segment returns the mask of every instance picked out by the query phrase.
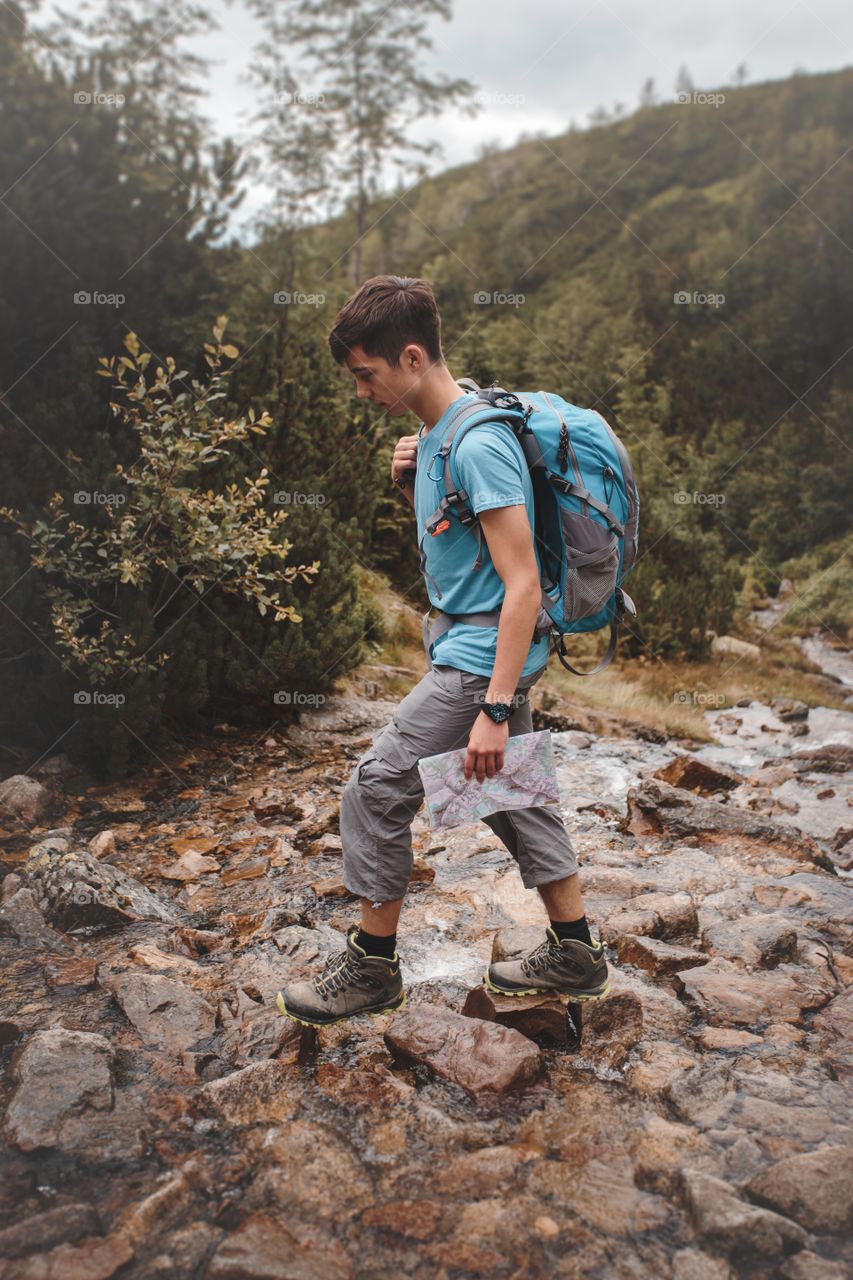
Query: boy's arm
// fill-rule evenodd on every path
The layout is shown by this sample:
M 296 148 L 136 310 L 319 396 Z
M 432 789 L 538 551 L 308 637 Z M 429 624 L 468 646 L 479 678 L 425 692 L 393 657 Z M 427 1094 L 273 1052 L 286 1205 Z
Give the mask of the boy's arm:
M 505 599 L 501 608 L 494 669 L 486 697 L 487 701 L 512 702 L 531 643 L 541 600 L 540 580 L 526 506 L 522 504 L 483 510 L 478 517 L 494 566 L 505 586 Z

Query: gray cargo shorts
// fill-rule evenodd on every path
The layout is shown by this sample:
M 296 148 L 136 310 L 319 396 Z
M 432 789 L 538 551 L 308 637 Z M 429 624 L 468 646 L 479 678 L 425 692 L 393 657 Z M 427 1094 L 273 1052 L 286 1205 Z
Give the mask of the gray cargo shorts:
M 417 763 L 421 758 L 465 747 L 491 677 L 436 664 L 401 701 L 390 723 L 378 732 L 371 747 L 360 757 L 342 795 L 340 814 L 344 885 L 353 893 L 378 904 L 404 898 L 413 865 L 411 823 L 424 798 Z M 530 888 L 571 875 L 578 870 L 577 857 L 557 807 L 540 806 L 491 814 L 482 819 L 500 838 L 518 864 L 524 886 Z M 544 669 L 520 680 L 509 725 L 510 737 L 532 732 L 532 717 L 527 691 L 542 676 Z

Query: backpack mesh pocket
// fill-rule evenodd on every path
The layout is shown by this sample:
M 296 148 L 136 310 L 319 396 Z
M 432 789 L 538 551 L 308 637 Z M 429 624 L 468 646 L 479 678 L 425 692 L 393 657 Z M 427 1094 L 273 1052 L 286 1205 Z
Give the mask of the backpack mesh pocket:
M 563 596 L 564 600 L 563 617 L 565 622 L 577 621 L 594 615 L 604 608 L 616 588 L 619 562 L 619 540 L 608 528 L 589 517 L 564 509 L 560 513 L 563 536 L 566 547 L 567 563 Z

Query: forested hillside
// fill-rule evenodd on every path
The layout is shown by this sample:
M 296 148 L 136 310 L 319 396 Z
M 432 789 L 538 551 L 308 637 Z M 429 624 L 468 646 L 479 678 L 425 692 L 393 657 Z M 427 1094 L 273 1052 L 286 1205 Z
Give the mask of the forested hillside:
M 853 211 L 850 200 L 853 71 L 726 90 L 722 104 L 695 101 L 648 106 L 612 123 L 555 137 L 532 137 L 299 232 L 269 220 L 250 245 L 234 242 L 227 221 L 249 179 L 233 142 L 212 143 L 196 117 L 174 53 L 192 25 L 153 44 L 147 73 L 112 111 L 74 101 L 78 85 L 125 86 L 139 58 L 129 33 L 95 52 L 72 41 L 49 57 L 19 10 L 0 11 L 0 124 L 3 185 L 0 322 L 0 454 L 3 737 L 12 760 L 60 747 L 118 768 L 173 730 L 225 717 L 265 724 L 287 712 L 275 698 L 284 689 L 321 693 L 364 656 L 363 638 L 381 635 L 382 615 L 359 583 L 362 568 L 381 570 L 414 604 L 424 602 L 410 513 L 388 483 L 388 458 L 398 431 L 415 431 L 416 422 L 387 423 L 357 402 L 324 343 L 331 316 L 352 290 L 352 254 L 359 240 L 359 278 L 385 271 L 431 279 L 444 314 L 446 355 L 453 374 L 521 389 L 554 388 L 573 401 L 601 409 L 632 451 L 642 491 L 641 558 L 630 588 L 642 613 L 625 654 L 703 656 L 709 630 L 725 631 L 744 583 L 769 591 L 798 556 L 817 581 L 813 625 L 850 626 L 846 580 L 853 403 Z M 244 541 L 248 520 L 268 514 L 270 543 Z M 106 364 L 122 356 L 126 386 Z

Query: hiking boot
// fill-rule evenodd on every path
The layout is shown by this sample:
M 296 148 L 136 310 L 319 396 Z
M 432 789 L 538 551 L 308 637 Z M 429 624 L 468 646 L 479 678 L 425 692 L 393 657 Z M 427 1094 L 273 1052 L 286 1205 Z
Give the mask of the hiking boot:
M 361 1013 L 375 1014 L 404 1007 L 405 999 L 397 954 L 391 959 L 370 955 L 354 942 L 359 929 L 353 926 L 348 933 L 346 950 L 330 957 L 320 974 L 311 980 L 292 983 L 277 994 L 276 1005 L 284 1015 L 305 1025 L 322 1026 L 342 1021 Z
M 484 976 L 485 985 L 489 990 L 510 996 L 517 996 L 550 992 L 568 996 L 578 1001 L 599 999 L 607 994 L 610 988 L 605 944 L 595 941 L 592 946 L 576 939 L 559 939 L 553 929 L 548 927 L 545 941 L 523 957 L 491 964 Z

